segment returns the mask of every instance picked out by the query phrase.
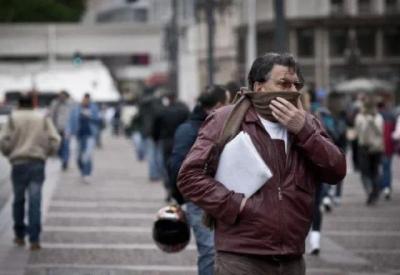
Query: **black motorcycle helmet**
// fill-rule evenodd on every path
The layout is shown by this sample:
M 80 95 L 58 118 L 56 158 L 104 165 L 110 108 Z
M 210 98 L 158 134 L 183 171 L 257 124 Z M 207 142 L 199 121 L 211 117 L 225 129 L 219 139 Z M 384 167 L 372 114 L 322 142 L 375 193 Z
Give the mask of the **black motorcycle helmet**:
M 190 229 L 186 221 L 185 214 L 183 210 L 178 206 L 167 206 L 162 208 L 158 211 L 157 218 L 153 225 L 153 238 L 157 246 L 163 251 L 167 253 L 174 253 L 178 252 L 182 250 L 186 247 L 190 240 Z

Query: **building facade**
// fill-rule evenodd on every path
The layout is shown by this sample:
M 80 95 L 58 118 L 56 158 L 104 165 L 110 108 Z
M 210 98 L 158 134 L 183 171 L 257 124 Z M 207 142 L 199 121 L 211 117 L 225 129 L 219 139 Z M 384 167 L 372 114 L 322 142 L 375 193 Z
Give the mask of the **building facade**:
M 350 77 L 363 76 L 385 79 L 398 85 L 400 81 L 400 47 L 398 43 L 400 39 L 400 0 L 287 0 L 284 2 L 286 23 L 288 48 L 300 61 L 307 82 L 315 84 L 316 88 L 332 90 L 337 83 Z M 257 49 L 258 55 L 274 50 L 274 11 L 273 0 L 256 0 L 257 37 Z M 246 23 L 246 8 L 247 1 L 238 1 L 239 8 L 242 12 L 241 23 L 237 26 L 238 38 L 237 44 L 238 48 L 237 62 L 239 71 L 243 71 L 246 62 L 245 58 L 247 28 Z

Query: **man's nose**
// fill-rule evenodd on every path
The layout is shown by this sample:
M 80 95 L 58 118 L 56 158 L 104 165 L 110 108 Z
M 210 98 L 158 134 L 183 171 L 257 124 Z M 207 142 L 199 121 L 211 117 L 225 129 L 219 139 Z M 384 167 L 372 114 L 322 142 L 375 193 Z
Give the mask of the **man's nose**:
M 290 86 L 290 89 L 287 91 L 294 92 L 298 91 L 294 83 L 293 82 Z

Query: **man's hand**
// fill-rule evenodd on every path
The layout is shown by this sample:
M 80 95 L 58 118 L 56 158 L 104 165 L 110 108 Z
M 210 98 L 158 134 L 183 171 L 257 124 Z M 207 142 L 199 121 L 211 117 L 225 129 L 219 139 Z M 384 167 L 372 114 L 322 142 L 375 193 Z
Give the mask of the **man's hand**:
M 290 133 L 296 134 L 300 132 L 303 127 L 305 123 L 305 119 L 306 113 L 303 108 L 299 98 L 298 105 L 298 109 L 292 104 L 288 101 L 282 98 L 278 97 L 271 101 L 270 107 L 272 111 L 272 114 L 278 122 L 285 126 Z

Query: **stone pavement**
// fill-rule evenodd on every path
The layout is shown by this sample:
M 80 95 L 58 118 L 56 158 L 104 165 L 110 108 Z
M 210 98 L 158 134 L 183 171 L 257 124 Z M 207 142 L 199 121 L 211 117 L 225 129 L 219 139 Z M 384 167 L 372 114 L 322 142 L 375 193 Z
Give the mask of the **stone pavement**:
M 129 141 L 122 138 L 106 138 L 104 149 L 96 151 L 94 176 L 91 184 L 83 184 L 74 166 L 66 173 L 59 172 L 58 162 L 50 161 L 48 167 L 48 177 L 45 190 L 45 219 L 42 237 L 43 250 L 31 253 L 25 249 L 15 248 L 11 243 L 12 235 L 11 226 L 10 201 L 0 213 L 0 275 L 118 275 L 137 274 L 156 275 L 177 274 L 192 275 L 196 274 L 196 251 L 193 242 L 182 252 L 175 254 L 166 254 L 158 250 L 151 239 L 151 227 L 157 210 L 163 206 L 164 191 L 160 182 L 154 183 L 147 181 L 147 166 L 135 160 Z M 395 193 L 391 202 L 380 201 L 376 207 L 367 208 L 364 204 L 365 199 L 357 175 L 349 172 L 344 188 L 343 205 L 324 217 L 322 251 L 319 257 L 306 257 L 308 270 L 306 274 L 313 275 L 400 274 L 400 188 L 398 184 L 400 177 L 396 177 Z

